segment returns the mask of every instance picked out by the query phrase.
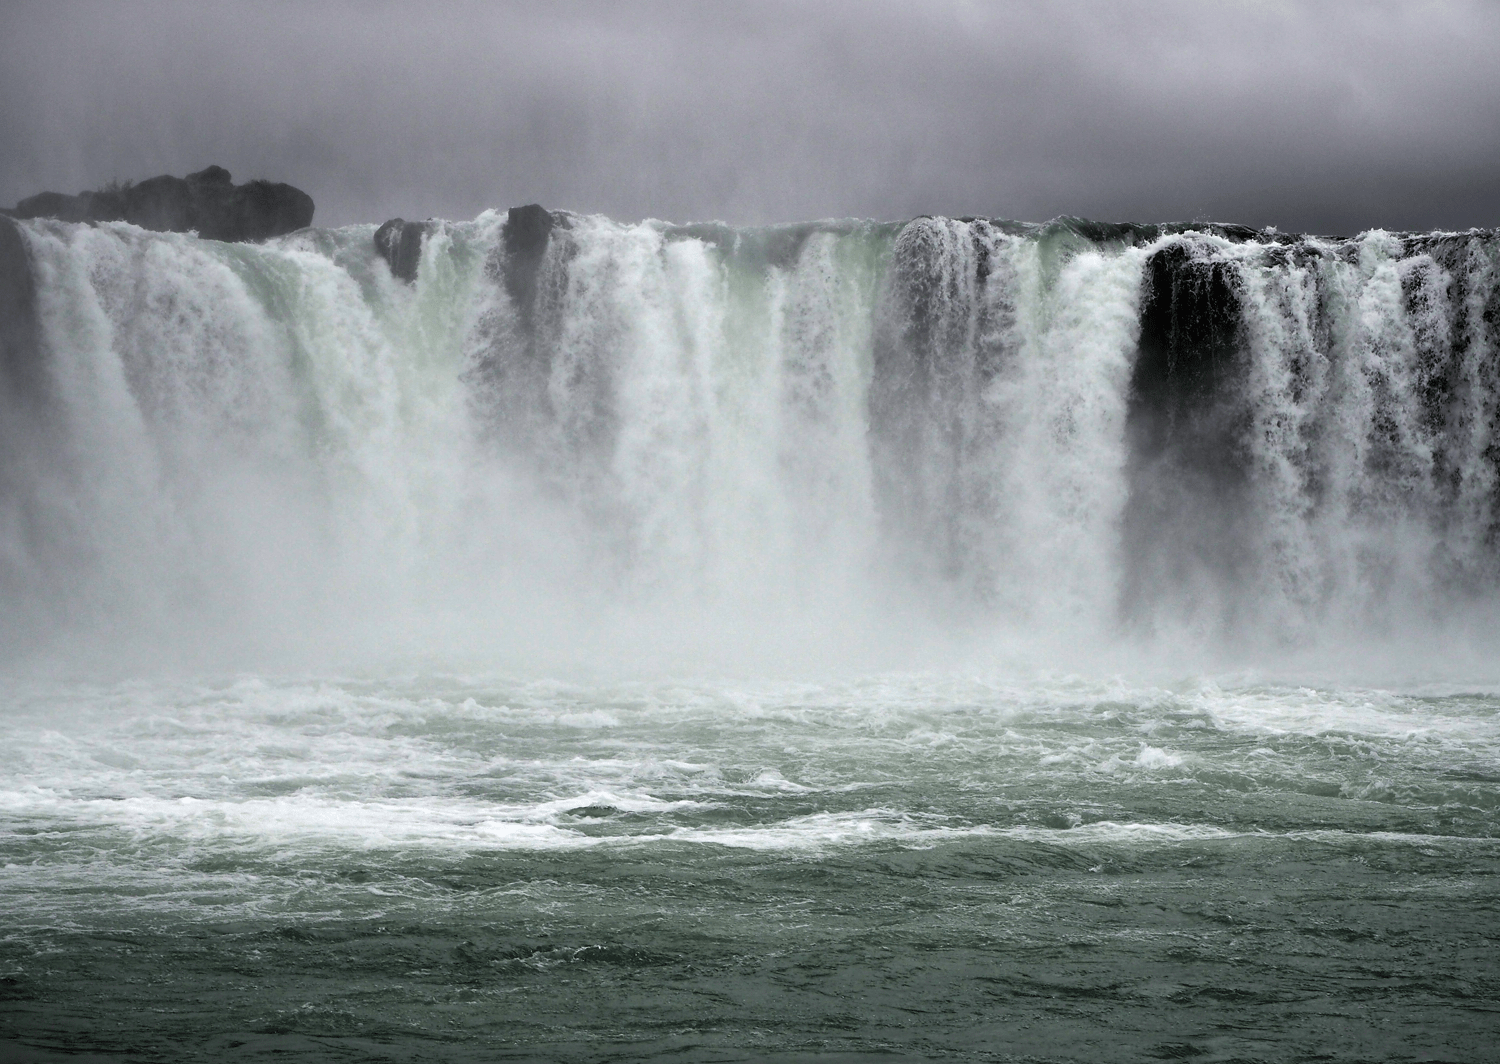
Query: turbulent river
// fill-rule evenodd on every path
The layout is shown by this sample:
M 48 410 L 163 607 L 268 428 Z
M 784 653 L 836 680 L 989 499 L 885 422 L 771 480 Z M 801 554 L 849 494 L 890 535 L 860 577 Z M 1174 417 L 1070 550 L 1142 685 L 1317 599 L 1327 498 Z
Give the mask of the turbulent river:
M 745 228 L 639 224 L 526 208 L 413 227 L 388 263 L 370 226 L 306 230 L 254 246 L 106 224 L 0 224 L 0 638 L 0 1061 L 1482 1060 L 1500 1037 L 1500 238 L 1487 231 L 1319 239 L 1232 227 L 924 219 Z

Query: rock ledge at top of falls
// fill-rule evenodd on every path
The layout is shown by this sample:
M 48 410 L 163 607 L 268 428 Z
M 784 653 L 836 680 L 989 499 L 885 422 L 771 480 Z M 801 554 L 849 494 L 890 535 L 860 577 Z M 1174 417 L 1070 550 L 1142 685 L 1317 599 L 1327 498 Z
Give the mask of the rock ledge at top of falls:
M 226 241 L 260 241 L 310 226 L 316 208 L 310 195 L 288 184 L 255 179 L 240 185 L 233 184 L 230 173 L 222 167 L 213 166 L 185 177 L 166 175 L 74 195 L 45 191 L 22 200 L 11 210 L 0 208 L 0 212 L 17 219 L 50 218 L 73 222 L 126 221 L 149 230 L 164 232 L 197 232 L 202 238 Z
M 535 296 L 536 275 L 554 229 L 571 227 L 566 212 L 552 212 L 536 203 L 509 209 L 502 230 L 503 264 L 496 264 L 497 276 L 503 274 L 507 291 L 524 307 L 529 307 Z M 409 284 L 415 282 L 421 259 L 423 241 L 439 223 L 434 218 L 422 222 L 408 221 L 398 217 L 388 220 L 377 228 L 373 237 L 375 251 L 389 265 L 392 275 Z
M 407 221 L 398 217 L 384 222 L 376 231 L 373 238 L 376 251 L 387 263 L 393 275 L 409 284 L 415 281 L 420 260 L 423 239 L 431 231 L 435 224 L 433 220 L 423 222 Z

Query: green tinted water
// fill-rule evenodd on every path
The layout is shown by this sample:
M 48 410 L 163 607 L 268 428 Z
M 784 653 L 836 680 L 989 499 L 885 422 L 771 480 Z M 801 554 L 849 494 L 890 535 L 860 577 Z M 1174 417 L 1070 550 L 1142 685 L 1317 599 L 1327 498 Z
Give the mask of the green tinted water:
M 748 1060 L 839 1059 L 1108 1060 L 1483 1059 L 1499 1031 L 1500 701 L 1493 695 L 1185 683 L 1159 687 L 1066 679 L 1022 684 L 921 675 L 811 684 L 706 682 L 564 683 L 465 677 L 8 687 L 0 759 L 0 1026 L 10 1058 L 50 1060 L 85 1051 L 108 1060 Z

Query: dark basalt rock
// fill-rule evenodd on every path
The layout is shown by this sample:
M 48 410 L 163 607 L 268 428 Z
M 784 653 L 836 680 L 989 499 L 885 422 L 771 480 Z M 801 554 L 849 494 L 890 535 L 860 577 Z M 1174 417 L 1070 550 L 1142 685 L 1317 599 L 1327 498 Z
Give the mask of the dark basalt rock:
M 1243 332 L 1242 285 L 1238 264 L 1215 256 L 1211 248 L 1175 241 L 1153 253 L 1147 264 L 1137 360 L 1132 375 L 1127 420 L 1129 496 L 1124 515 L 1124 544 L 1130 560 L 1124 598 L 1127 614 L 1135 613 L 1166 587 L 1191 596 L 1198 580 L 1235 581 L 1244 556 L 1240 537 L 1248 474 L 1249 409 L 1245 398 L 1246 358 Z
M 509 208 L 502 235 L 507 255 L 539 259 L 544 254 L 550 234 L 557 222 L 553 214 L 538 204 Z
M 47 191 L 22 200 L 7 214 L 22 219 L 44 217 L 73 222 L 126 221 L 150 230 L 166 232 L 197 232 L 201 238 L 228 241 L 260 241 L 310 226 L 316 208 L 310 196 L 290 185 L 258 180 L 235 186 L 228 171 L 216 165 L 183 178 L 163 174 L 137 183 L 69 195 Z
M 258 241 L 292 232 L 311 225 L 315 208 L 311 197 L 290 185 L 259 180 L 233 188 L 228 197 L 228 208 L 224 235 L 216 235 L 213 231 L 199 230 L 206 237 L 227 240 Z
M 536 296 L 537 276 L 553 230 L 567 224 L 565 216 L 551 212 L 536 203 L 509 209 L 502 231 L 502 257 L 490 268 L 503 279 L 504 286 L 525 319 L 529 321 Z M 409 283 L 414 282 L 420 265 L 423 238 L 433 230 L 434 221 L 408 222 L 400 217 L 384 222 L 373 235 L 375 250 L 389 265 L 394 276 Z
M 19 201 L 15 208 L 5 212 L 12 217 L 23 219 L 39 217 L 50 217 L 65 221 L 76 222 L 91 220 L 91 192 L 74 196 L 53 192 L 43 192 Z
M 509 209 L 506 222 L 502 230 L 502 244 L 504 253 L 503 276 L 504 285 L 518 310 L 523 323 L 530 325 L 536 301 L 538 276 L 553 230 L 566 222 L 563 216 L 550 212 L 536 203 Z
M 1240 310 L 1238 272 L 1230 261 L 1195 259 L 1185 243 L 1175 242 L 1152 254 L 1147 266 L 1147 294 L 1140 316 L 1140 356 L 1136 364 L 1132 384 L 1134 398 L 1164 413 L 1170 421 L 1199 409 L 1218 392 L 1233 368 L 1239 348 Z
M 394 276 L 408 283 L 413 283 L 417 275 L 424 237 L 432 230 L 434 223 L 430 220 L 423 222 L 408 222 L 399 217 L 387 221 L 376 230 L 373 240 L 376 251 L 386 261 Z

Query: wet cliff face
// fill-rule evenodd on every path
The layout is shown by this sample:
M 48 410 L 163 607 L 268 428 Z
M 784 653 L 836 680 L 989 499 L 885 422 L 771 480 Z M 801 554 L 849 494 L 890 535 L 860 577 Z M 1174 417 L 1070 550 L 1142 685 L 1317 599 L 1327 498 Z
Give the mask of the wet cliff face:
M 1246 343 L 1241 303 L 1243 280 L 1239 263 L 1213 258 L 1212 253 L 1184 239 L 1169 242 L 1149 255 L 1144 272 L 1138 350 L 1131 376 L 1126 428 L 1128 449 L 1128 501 L 1122 516 L 1122 548 L 1128 560 L 1122 605 L 1127 615 L 1149 610 L 1164 589 L 1193 600 L 1245 578 L 1239 563 L 1246 557 L 1247 495 L 1250 420 Z
M 235 186 L 228 171 L 216 165 L 182 178 L 166 175 L 73 196 L 47 191 L 20 201 L 8 214 L 19 219 L 54 218 L 63 221 L 126 221 L 157 232 L 196 232 L 205 239 L 229 241 L 260 241 L 286 234 L 311 225 L 315 209 L 312 197 L 288 184 L 256 180 Z
M 1218 226 L 1107 226 L 1071 220 L 1010 229 L 982 220 L 921 219 L 905 228 L 894 246 L 874 352 L 869 431 L 880 507 L 887 528 L 935 571 L 1002 603 L 1022 578 L 1110 608 L 1131 627 L 1216 633 L 1255 632 L 1297 641 L 1324 624 L 1387 624 L 1402 610 L 1432 616 L 1457 602 L 1483 602 L 1500 588 L 1497 566 L 1497 237 L 1490 232 L 1313 238 Z M 1098 573 L 1109 594 L 1083 595 L 1078 570 Z

